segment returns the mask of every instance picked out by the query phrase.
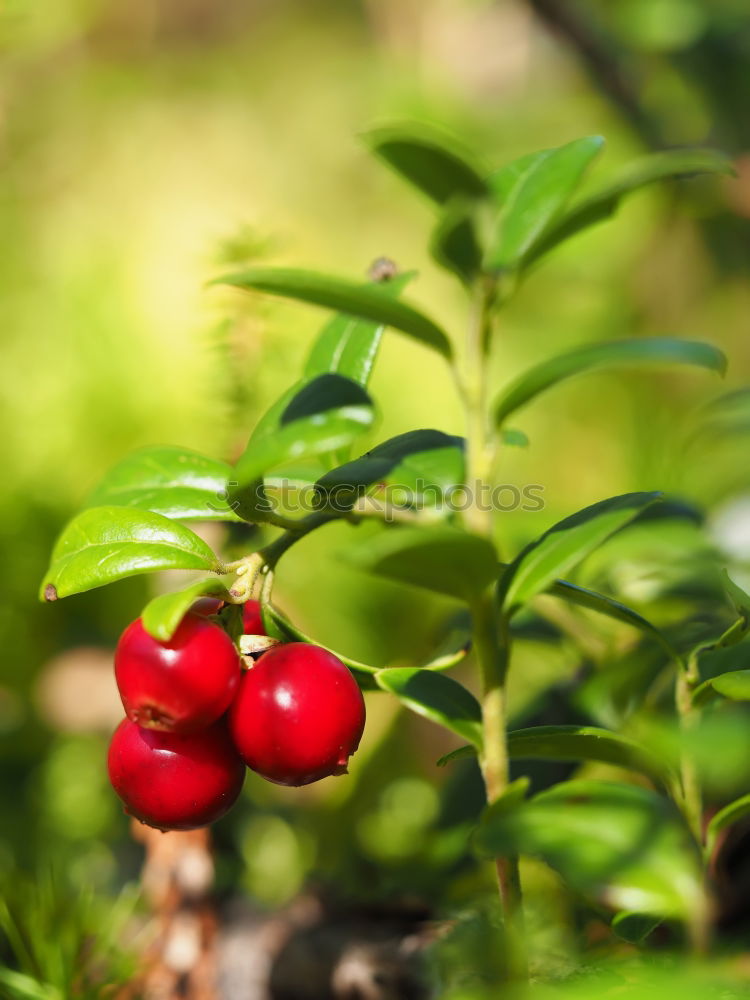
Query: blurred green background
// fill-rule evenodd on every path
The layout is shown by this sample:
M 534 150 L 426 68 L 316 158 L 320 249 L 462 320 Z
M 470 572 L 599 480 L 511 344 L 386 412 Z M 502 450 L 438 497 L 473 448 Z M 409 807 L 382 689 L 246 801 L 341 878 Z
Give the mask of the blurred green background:
M 323 313 L 205 286 L 220 270 L 252 261 L 291 263 L 358 277 L 379 254 L 421 272 L 409 295 L 460 337 L 466 317 L 461 289 L 432 263 L 425 246 L 432 211 L 364 152 L 356 131 L 376 121 L 412 119 L 448 128 L 492 165 L 590 132 L 607 136 L 604 171 L 645 150 L 670 145 L 713 145 L 737 157 L 737 181 L 696 181 L 639 195 L 614 222 L 578 239 L 539 268 L 503 318 L 495 366 L 498 381 L 567 346 L 604 338 L 670 333 L 712 341 L 731 357 L 727 384 L 693 373 L 595 376 L 561 387 L 520 416 L 531 447 L 509 450 L 503 472 L 507 483 L 543 485 L 545 510 L 504 514 L 497 527 L 508 552 L 574 508 L 629 489 L 664 489 L 708 511 L 740 560 L 748 478 L 746 437 L 691 439 L 702 402 L 746 383 L 750 374 L 750 17 L 745 0 L 496 0 L 130 0 L 7 0 L 0 8 L 0 332 L 3 356 L 0 541 L 4 574 L 0 692 L 0 872 L 57 864 L 108 894 L 136 875 L 140 858 L 103 770 L 107 735 L 120 713 L 110 666 L 113 644 L 159 581 L 135 579 L 46 607 L 35 596 L 56 533 L 107 468 L 135 446 L 170 442 L 229 459 L 242 447 L 251 425 L 295 375 Z M 437 771 L 433 761 L 453 745 L 427 723 L 404 717 L 378 695 L 370 696 L 368 730 L 350 778 L 295 792 L 248 779 L 243 804 L 218 827 L 220 886 L 240 886 L 264 906 L 284 904 L 311 877 L 331 880 L 355 899 L 412 891 L 442 913 L 490 894 L 492 880 L 465 857 L 467 828 L 480 803 L 473 770 Z M 371 583 L 337 561 L 351 529 L 335 526 L 306 541 L 281 564 L 278 601 L 312 636 L 373 663 L 420 662 L 434 648 L 451 607 L 414 592 Z M 373 442 L 418 425 L 461 433 L 460 411 L 441 361 L 403 338 L 388 336 L 371 387 L 383 415 Z M 610 587 L 640 607 L 648 606 L 654 562 L 677 573 L 679 559 L 703 546 L 696 528 L 674 536 L 646 534 L 640 549 L 608 567 Z M 514 711 L 575 673 L 580 656 L 571 644 L 520 643 Z M 569 906 L 547 874 L 530 866 L 529 881 Z M 606 641 L 624 649 L 633 637 L 606 633 Z

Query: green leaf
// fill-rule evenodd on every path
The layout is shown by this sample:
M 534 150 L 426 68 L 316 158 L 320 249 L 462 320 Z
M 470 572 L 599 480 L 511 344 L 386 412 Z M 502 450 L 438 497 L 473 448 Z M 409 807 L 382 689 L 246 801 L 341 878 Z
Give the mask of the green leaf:
M 507 184 L 508 173 L 503 173 L 490 184 L 500 196 L 501 206 L 492 243 L 487 254 L 485 265 L 488 270 L 501 271 L 518 267 L 559 217 L 591 162 L 603 146 L 604 141 L 599 135 L 576 140 L 565 145 L 522 159 L 512 186 Z
M 232 470 L 228 464 L 212 459 L 190 450 L 174 446 L 151 446 L 139 450 L 129 455 L 112 468 L 90 495 L 86 503 L 87 507 L 110 506 L 123 506 L 152 511 L 177 520 L 208 520 L 235 521 L 239 519 L 227 502 L 227 483 Z
M 554 726 L 540 726 L 508 732 L 508 751 L 511 759 L 540 759 L 558 761 L 596 761 L 611 764 L 641 773 L 659 783 L 663 783 L 668 772 L 659 758 L 634 740 L 611 731 L 596 727 L 568 725 Z
M 504 428 L 501 432 L 501 439 L 503 444 L 507 446 L 524 448 L 529 446 L 529 438 L 522 430 L 515 428 Z
M 593 761 L 611 764 L 643 774 L 662 786 L 668 776 L 668 770 L 662 761 L 644 746 L 629 738 L 608 730 L 597 727 L 568 725 L 542 726 L 510 731 L 507 735 L 508 754 L 511 759 L 537 759 L 568 762 Z M 438 765 L 442 766 L 454 760 L 476 753 L 472 747 L 461 747 L 439 759 Z
M 708 679 L 698 686 L 693 693 L 693 701 L 695 705 L 702 705 L 718 695 L 732 701 L 750 701 L 750 669 L 743 669 L 730 671 Z
M 385 328 L 383 324 L 358 318 L 344 313 L 336 315 L 326 324 L 313 345 L 304 370 L 305 379 L 311 379 L 320 374 L 334 373 L 347 377 L 367 388 Z M 417 272 L 408 272 L 374 284 L 384 294 L 397 297 Z
M 474 843 L 483 855 L 504 856 L 522 853 L 538 856 L 559 872 L 572 887 L 612 907 L 662 917 L 688 918 L 703 902 L 698 857 L 687 830 L 671 803 L 664 797 L 642 787 L 591 780 L 577 780 L 559 784 L 510 810 L 496 815 L 489 812 L 478 830 Z
M 361 135 L 368 148 L 411 184 L 435 202 L 441 205 L 458 194 L 479 199 L 487 193 L 487 188 L 479 170 L 452 140 L 423 126 L 409 125 L 394 125 L 369 129 Z
M 211 284 L 224 284 L 243 289 L 260 291 L 321 306 L 391 327 L 404 333 L 432 348 L 448 359 L 452 358 L 452 347 L 446 334 L 437 324 L 413 307 L 399 300 L 394 299 L 379 285 L 367 285 L 300 269 L 274 268 L 255 268 L 243 272 L 221 276 Z
M 349 445 L 360 435 L 372 427 L 375 416 L 372 402 L 366 391 L 356 382 L 337 374 L 322 375 L 303 385 L 287 402 L 283 410 L 275 415 L 278 421 L 275 427 L 271 420 L 266 421 L 263 431 L 252 435 L 244 453 L 236 464 L 233 475 L 238 487 L 235 494 L 241 497 L 244 488 L 255 484 L 264 474 L 289 461 L 332 452 Z
M 602 594 L 587 589 L 564 580 L 555 580 L 546 592 L 578 606 L 583 607 L 629 625 L 655 638 L 671 657 L 679 661 L 681 657 L 661 631 L 641 615 L 620 602 Z
M 654 916 L 626 911 L 621 911 L 613 917 L 611 925 L 615 934 L 623 940 L 635 944 L 642 944 L 646 939 L 661 922 L 659 918 Z
M 750 815 L 750 793 L 737 799 L 722 809 L 714 815 L 708 825 L 706 835 L 706 854 L 708 858 L 712 855 L 719 834 L 728 827 Z
M 475 697 L 462 685 L 448 676 L 419 668 L 389 668 L 377 671 L 376 682 L 380 688 L 397 696 L 402 703 L 411 710 L 471 741 L 476 748 L 482 747 L 481 707 Z
M 337 510 L 350 510 L 358 500 L 367 495 L 379 500 L 391 502 L 410 509 L 435 508 L 450 514 L 446 502 L 451 492 L 465 480 L 464 439 L 435 430 L 425 429 L 405 433 L 381 443 L 359 458 L 327 473 L 316 482 L 317 501 L 321 507 L 332 507 Z
M 730 160 L 725 154 L 707 149 L 676 149 L 651 154 L 626 164 L 611 175 L 610 179 L 592 191 L 581 196 L 545 235 L 535 248 L 532 256 L 535 260 L 562 242 L 589 227 L 612 216 L 616 212 L 623 197 L 645 186 L 664 180 L 671 180 L 703 174 L 717 174 L 732 175 L 734 171 Z
M 544 391 L 566 379 L 593 369 L 619 368 L 655 364 L 684 364 L 702 367 L 724 375 L 727 360 L 719 349 L 702 342 L 653 337 L 634 340 L 615 341 L 584 346 L 542 362 L 520 376 L 503 390 L 494 407 L 494 418 L 497 426 L 502 425 L 509 416 Z
M 220 579 L 213 577 L 197 581 L 178 591 L 160 595 L 152 599 L 143 610 L 141 618 L 145 631 L 158 640 L 165 642 L 171 639 L 183 618 L 198 598 L 205 596 L 211 596 L 226 600 L 229 596 L 228 590 Z
M 660 499 L 660 493 L 642 493 L 627 494 L 601 501 L 559 522 L 525 548 L 505 570 L 499 581 L 498 594 L 501 605 L 510 611 L 527 603 L 535 596 L 548 588 L 559 576 L 568 572 L 608 538 L 635 518 L 639 512 Z
M 54 546 L 50 566 L 41 585 L 40 598 L 53 600 L 98 587 L 131 575 L 165 569 L 220 570 L 220 562 L 206 543 L 188 528 L 160 514 L 125 507 L 106 506 L 84 510 L 67 525 Z
M 477 756 L 477 750 L 475 746 L 471 745 L 466 745 L 457 748 L 442 756 L 436 761 L 436 766 L 443 767 L 457 760 L 472 758 Z
M 447 206 L 440 218 L 431 236 L 430 249 L 433 258 L 440 266 L 453 273 L 463 282 L 468 285 L 480 274 L 482 265 L 482 252 L 475 229 L 473 205 L 464 199 L 453 199 Z
M 347 553 L 347 561 L 360 569 L 403 583 L 423 588 L 471 603 L 481 593 L 497 574 L 497 556 L 490 542 L 478 536 L 445 526 L 391 528 L 369 539 L 367 543 Z

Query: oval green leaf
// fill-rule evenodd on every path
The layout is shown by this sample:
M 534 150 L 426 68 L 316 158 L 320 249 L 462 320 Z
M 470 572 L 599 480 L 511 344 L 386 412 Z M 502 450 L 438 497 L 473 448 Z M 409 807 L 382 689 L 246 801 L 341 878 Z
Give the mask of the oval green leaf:
M 477 748 L 482 747 L 481 707 L 475 697 L 462 685 L 448 676 L 419 668 L 388 668 L 376 672 L 376 682 L 380 688 L 397 696 L 404 705 L 414 712 L 456 733 L 469 741 Z
M 386 325 L 342 313 L 335 316 L 326 324 L 313 345 L 304 370 L 305 379 L 311 379 L 320 374 L 331 373 L 342 375 L 366 387 L 372 372 Z M 374 284 L 383 294 L 397 297 L 417 272 L 408 272 Z
M 363 387 L 356 382 L 337 374 L 324 374 L 303 385 L 276 411 L 274 419 L 265 422 L 263 431 L 254 433 L 233 471 L 234 489 L 238 495 L 247 487 L 257 482 L 264 474 L 285 463 L 332 452 L 349 445 L 359 436 L 372 427 L 375 417 L 372 401 Z
M 500 604 L 510 611 L 527 603 L 535 596 L 549 587 L 558 577 L 567 573 L 614 533 L 630 522 L 644 509 L 658 500 L 661 494 L 641 492 L 627 494 L 601 501 L 557 523 L 538 539 L 530 543 L 505 570 L 499 581 L 498 594 Z
M 503 391 L 494 406 L 494 420 L 499 428 L 510 415 L 525 405 L 541 393 L 564 380 L 591 370 L 649 365 L 682 364 L 701 367 L 723 375 L 726 369 L 726 358 L 718 348 L 705 343 L 671 338 L 650 337 L 636 340 L 615 341 L 588 345 L 544 361 L 521 375 Z
M 171 639 L 183 618 L 198 598 L 205 596 L 212 596 L 224 600 L 228 599 L 229 593 L 222 580 L 215 577 L 210 577 L 191 584 L 181 590 L 160 595 L 152 599 L 143 610 L 141 618 L 145 631 L 158 640 L 164 642 Z
M 538 856 L 559 872 L 572 887 L 613 908 L 657 916 L 686 919 L 703 903 L 698 853 L 680 816 L 666 798 L 642 787 L 594 780 L 578 780 L 561 783 L 508 811 L 493 814 L 489 809 L 476 835 L 475 845 L 483 855 L 504 856 L 520 853 Z
M 408 335 L 435 350 L 449 360 L 452 356 L 452 348 L 446 333 L 434 322 L 415 308 L 391 296 L 379 285 L 364 285 L 344 279 L 298 269 L 276 268 L 256 268 L 215 279 L 211 284 L 223 284 L 247 290 L 253 290 L 309 303 L 388 326 Z
M 478 240 L 474 219 L 474 205 L 464 199 L 454 199 L 446 206 L 431 236 L 430 249 L 433 258 L 440 266 L 453 273 L 466 285 L 470 285 L 481 272 L 482 262 L 482 250 Z
M 390 528 L 369 539 L 367 543 L 349 551 L 346 556 L 348 562 L 358 568 L 398 582 L 423 588 L 470 603 L 479 596 L 497 574 L 497 554 L 489 541 L 472 534 L 445 526 L 431 526 L 416 528 Z
M 502 173 L 493 186 L 500 196 L 501 204 L 492 243 L 485 258 L 485 270 L 502 271 L 518 267 L 559 217 L 591 162 L 603 147 L 604 141 L 600 136 L 590 136 L 522 159 L 512 186 L 505 183 L 509 173 Z
M 732 701 L 750 701 L 750 669 L 743 669 L 730 671 L 708 679 L 698 686 L 693 693 L 693 703 L 697 705 L 703 705 L 717 695 Z
M 487 187 L 481 173 L 455 141 L 450 138 L 421 126 L 411 125 L 393 125 L 373 128 L 362 133 L 362 139 L 369 149 L 406 180 L 436 203 L 443 204 L 457 195 L 480 198 L 487 194 Z
M 133 452 L 112 468 L 89 496 L 86 503 L 87 507 L 110 506 L 123 506 L 152 511 L 177 520 L 224 521 L 238 521 L 238 517 L 227 502 L 227 484 L 232 470 L 228 464 L 176 446 L 151 446 Z
M 221 567 L 220 561 L 204 541 L 185 526 L 160 514 L 126 507 L 106 506 L 84 510 L 66 526 L 54 547 L 50 566 L 41 585 L 40 598 L 53 600 L 92 589 L 132 575 L 166 569 L 208 570 L 218 572 Z

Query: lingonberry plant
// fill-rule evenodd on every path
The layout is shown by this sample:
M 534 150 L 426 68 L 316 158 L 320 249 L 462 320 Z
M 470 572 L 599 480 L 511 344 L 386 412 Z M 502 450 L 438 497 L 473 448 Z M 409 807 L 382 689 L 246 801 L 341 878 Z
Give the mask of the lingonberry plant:
M 545 359 L 497 391 L 488 384 L 488 358 L 496 340 L 496 318 L 540 259 L 564 241 L 614 213 L 623 196 L 660 180 L 731 171 L 724 156 L 707 150 L 678 150 L 647 156 L 597 180 L 586 176 L 604 142 L 593 136 L 531 154 L 490 172 L 443 138 L 401 127 L 373 130 L 365 137 L 372 151 L 435 204 L 437 217 L 430 245 L 435 260 L 461 282 L 467 294 L 467 330 L 463 348 L 435 321 L 400 297 L 413 276 L 380 259 L 365 283 L 287 268 L 255 268 L 218 279 L 217 283 L 312 303 L 336 313 L 315 340 L 300 378 L 260 420 L 234 465 L 175 447 L 148 447 L 115 466 L 59 537 L 40 593 L 49 602 L 135 574 L 167 569 L 201 570 L 211 574 L 150 602 L 122 638 L 117 654 L 117 679 L 129 719 L 116 732 L 109 755 L 111 780 L 132 815 L 161 828 L 183 828 L 213 821 L 229 807 L 241 788 L 240 758 L 269 780 L 295 786 L 343 772 L 365 726 L 361 689 L 386 692 L 467 742 L 440 763 L 475 754 L 483 774 L 488 804 L 472 848 L 495 863 L 514 975 L 525 969 L 518 854 L 539 855 L 579 892 L 607 906 L 621 935 L 640 940 L 661 920 L 683 921 L 696 948 L 705 946 L 710 907 L 705 872 L 717 836 L 750 809 L 750 796 L 729 805 L 705 829 L 699 775 L 687 740 L 674 760 L 616 727 L 549 725 L 508 731 L 506 691 L 519 615 L 544 594 L 627 624 L 657 644 L 674 680 L 674 715 L 689 734 L 704 702 L 731 694 L 747 680 L 727 674 L 701 680 L 701 656 L 745 638 L 750 620 L 750 599 L 727 579 L 725 620 L 699 644 L 676 640 L 624 604 L 565 579 L 589 554 L 632 524 L 660 516 L 680 516 L 657 492 L 639 492 L 608 498 L 570 515 L 512 554 L 499 545 L 492 512 L 479 499 L 495 481 L 501 448 L 524 437 L 507 424 L 522 407 L 561 381 L 593 369 L 684 363 L 721 373 L 726 363 L 719 349 L 704 343 L 656 336 L 598 343 Z M 312 643 L 273 603 L 274 572 L 282 556 L 303 537 L 334 521 L 380 520 L 383 528 L 352 547 L 351 560 L 365 571 L 453 598 L 468 609 L 471 629 L 458 648 L 421 666 L 378 669 Z M 374 427 L 375 409 L 368 385 L 385 328 L 407 335 L 444 358 L 466 413 L 463 437 L 432 429 L 410 430 L 352 459 L 354 444 Z M 528 779 L 509 780 L 509 759 L 605 762 L 636 773 L 637 783 L 573 779 L 529 796 Z M 227 562 L 184 523 L 204 520 L 255 523 L 270 533 L 263 547 Z M 306 485 L 307 513 L 295 513 L 278 487 L 299 474 L 300 462 L 319 469 Z M 477 667 L 479 697 L 446 673 L 470 648 Z M 458 489 L 469 502 L 450 504 Z M 247 668 L 240 679 L 237 649 Z

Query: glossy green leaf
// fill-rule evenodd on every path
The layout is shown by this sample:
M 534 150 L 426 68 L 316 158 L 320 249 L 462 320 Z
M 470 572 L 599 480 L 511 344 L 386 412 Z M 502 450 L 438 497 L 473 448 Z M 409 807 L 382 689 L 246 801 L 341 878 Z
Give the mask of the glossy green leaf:
M 511 759 L 536 759 L 571 762 L 594 761 L 611 764 L 642 774 L 659 784 L 663 784 L 668 776 L 667 768 L 658 757 L 636 741 L 609 730 L 590 726 L 560 725 L 556 726 L 542 726 L 510 731 L 507 735 L 508 754 Z M 475 754 L 473 747 L 461 747 L 438 760 L 438 766 Z
M 744 669 L 730 671 L 708 679 L 698 686 L 693 693 L 693 700 L 696 705 L 701 705 L 717 696 L 721 696 L 731 701 L 750 701 L 750 669 Z
M 364 455 L 325 474 L 316 482 L 316 493 L 319 504 L 337 510 L 350 510 L 358 500 L 367 495 L 383 503 L 396 503 L 400 508 L 417 509 L 428 507 L 442 510 L 445 514 L 452 513 L 447 503 L 451 492 L 465 480 L 464 439 L 435 430 L 425 429 L 404 433 L 378 445 Z
M 105 506 L 84 510 L 66 526 L 53 549 L 50 566 L 41 585 L 40 598 L 53 600 L 98 587 L 131 575 L 164 569 L 220 570 L 220 562 L 206 543 L 187 527 L 160 514 L 126 507 Z
M 715 847 L 717 839 L 720 833 L 735 823 L 750 815 L 750 793 L 737 799 L 716 813 L 709 822 L 706 834 L 706 853 L 709 858 Z
M 212 459 L 190 450 L 174 446 L 151 446 L 139 450 L 129 455 L 112 468 L 87 499 L 86 507 L 111 506 L 123 506 L 152 511 L 177 520 L 209 520 L 234 521 L 239 519 L 227 502 L 227 483 L 232 470 L 228 464 Z
M 549 231 L 534 249 L 532 257 L 536 259 L 565 240 L 593 225 L 610 217 L 616 212 L 623 197 L 653 183 L 705 174 L 719 174 L 730 175 L 734 173 L 730 159 L 725 154 L 707 149 L 677 149 L 654 153 L 631 162 L 618 169 L 604 183 L 577 199 Z
M 383 324 L 341 313 L 335 316 L 326 324 L 313 345 L 304 369 L 304 378 L 309 379 L 321 374 L 332 373 L 342 375 L 366 387 L 373 369 L 382 337 L 386 328 Z M 408 272 L 374 284 L 382 293 L 396 298 L 414 276 L 416 272 Z
M 455 199 L 446 206 L 431 236 L 430 249 L 433 258 L 439 265 L 455 274 L 464 284 L 469 284 L 480 274 L 482 265 L 482 252 L 477 235 L 473 215 L 473 205 L 464 199 Z
M 615 341 L 588 345 L 544 361 L 521 375 L 503 390 L 494 407 L 494 418 L 497 426 L 502 425 L 509 416 L 543 392 L 566 379 L 594 369 L 620 368 L 647 365 L 683 364 L 701 367 L 724 375 L 727 360 L 719 349 L 705 343 L 671 338 L 652 337 L 633 340 Z
M 363 284 L 304 270 L 283 268 L 255 268 L 242 272 L 223 276 L 215 280 L 212 284 L 223 284 L 247 290 L 254 290 L 293 299 L 328 308 L 356 317 L 389 326 L 406 334 L 437 351 L 449 360 L 453 354 L 447 334 L 434 322 L 415 308 L 393 297 L 379 285 Z
M 370 129 L 361 135 L 368 148 L 411 184 L 435 202 L 441 204 L 458 195 L 481 199 L 487 192 L 486 184 L 477 168 L 453 140 L 422 126 L 412 125 L 394 125 Z
M 598 502 L 559 522 L 525 548 L 505 570 L 499 582 L 498 595 L 500 602 L 506 609 L 511 610 L 527 603 L 535 596 L 550 587 L 559 576 L 566 574 L 609 537 L 630 522 L 645 508 L 660 498 L 660 493 L 630 493 Z
M 358 568 L 398 582 L 428 589 L 469 603 L 482 592 L 497 574 L 497 556 L 490 542 L 478 536 L 445 526 L 390 528 L 371 538 L 365 544 L 347 552 L 347 560 Z
M 508 811 L 495 815 L 489 810 L 476 835 L 475 844 L 483 855 L 504 856 L 520 853 L 538 856 L 559 872 L 572 887 L 614 908 L 662 917 L 687 918 L 703 902 L 698 854 L 678 813 L 666 798 L 642 787 L 592 780 L 579 780 L 561 783 Z
M 488 270 L 501 271 L 518 267 L 559 217 L 591 162 L 601 149 L 605 140 L 593 135 L 523 159 L 514 182 L 506 187 L 496 178 L 493 187 L 499 193 L 501 202 L 492 243 L 486 257 L 485 266 Z
M 539 759 L 559 761 L 596 761 L 611 764 L 641 773 L 660 783 L 664 781 L 666 772 L 663 762 L 646 748 L 634 740 L 611 731 L 597 727 L 568 725 L 540 726 L 508 732 L 508 752 L 512 759 Z
M 228 590 L 222 581 L 214 576 L 194 582 L 181 590 L 160 595 L 152 599 L 143 610 L 141 617 L 145 631 L 158 640 L 165 642 L 171 639 L 185 615 L 200 597 L 211 596 L 226 600 L 229 596 Z
M 282 412 L 277 415 L 278 423 L 275 427 L 269 420 L 262 433 L 253 435 L 233 471 L 236 492 L 240 494 L 243 488 L 255 483 L 267 472 L 289 461 L 332 452 L 349 445 L 359 436 L 373 426 L 375 415 L 371 399 L 363 388 L 356 382 L 337 374 L 328 374 L 319 376 L 301 387 L 287 402 Z
M 590 590 L 564 580 L 555 580 L 546 592 L 578 606 L 588 609 L 629 625 L 656 639 L 672 658 L 679 660 L 680 656 L 662 632 L 655 626 L 641 615 L 625 605 L 607 596 Z
M 401 702 L 411 710 L 467 739 L 478 748 L 482 745 L 481 708 L 475 697 L 462 685 L 448 676 L 419 668 L 390 668 L 377 671 L 376 682 L 380 688 L 397 696 Z

